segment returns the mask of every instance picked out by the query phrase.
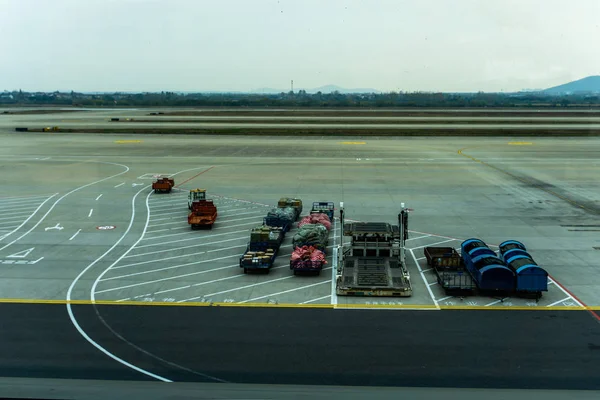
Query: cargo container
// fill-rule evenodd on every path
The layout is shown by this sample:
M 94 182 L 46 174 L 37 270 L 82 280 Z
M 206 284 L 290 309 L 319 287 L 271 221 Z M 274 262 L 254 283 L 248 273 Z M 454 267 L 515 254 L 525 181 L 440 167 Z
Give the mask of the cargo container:
M 272 266 L 276 258 L 284 237 L 284 230 L 280 227 L 272 227 L 263 225 L 252 229 L 250 239 L 245 252 L 240 258 L 240 268 L 243 268 L 244 273 L 253 270 L 263 270 L 266 274 Z
M 152 183 L 152 188 L 156 194 L 161 192 L 166 193 L 170 193 L 175 184 L 174 179 L 167 177 L 160 177 Z

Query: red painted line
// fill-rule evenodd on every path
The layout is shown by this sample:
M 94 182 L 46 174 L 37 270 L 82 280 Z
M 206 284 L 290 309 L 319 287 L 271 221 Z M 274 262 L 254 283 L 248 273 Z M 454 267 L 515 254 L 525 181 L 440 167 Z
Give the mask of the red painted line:
M 194 179 L 202 174 L 203 174 L 209 171 L 215 167 L 216 166 L 211 166 L 211 167 L 207 169 L 202 171 L 188 179 L 174 186 L 177 187 L 178 187 Z
M 582 301 L 575 295 L 557 280 L 549 274 L 548 276 L 558 285 L 573 298 L 583 305 L 586 310 L 598 321 L 600 322 L 600 316 L 586 304 Z

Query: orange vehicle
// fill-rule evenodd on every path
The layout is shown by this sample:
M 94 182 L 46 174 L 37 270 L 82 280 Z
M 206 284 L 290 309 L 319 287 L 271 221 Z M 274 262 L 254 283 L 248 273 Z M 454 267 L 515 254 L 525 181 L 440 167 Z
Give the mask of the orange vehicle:
M 189 204 L 191 210 L 188 216 L 188 223 L 191 227 L 191 229 L 197 229 L 201 227 L 207 227 L 211 229 L 217 217 L 217 209 L 212 200 L 206 200 L 205 195 L 205 189 L 195 189 L 190 191 L 190 199 L 194 199 Z
M 171 192 L 171 191 L 174 186 L 174 179 L 166 177 L 160 177 L 155 181 L 153 182 L 152 187 L 155 193 L 163 192 L 167 193 Z

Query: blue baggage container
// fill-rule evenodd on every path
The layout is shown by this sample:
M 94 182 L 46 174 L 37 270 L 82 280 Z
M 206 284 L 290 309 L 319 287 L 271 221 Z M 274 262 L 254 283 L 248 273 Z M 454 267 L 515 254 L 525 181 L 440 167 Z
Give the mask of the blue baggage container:
M 516 273 L 516 290 L 519 292 L 536 293 L 548 290 L 548 274 L 544 269 L 540 267 L 527 255 L 518 255 L 510 258 L 510 261 L 507 262 L 508 266 Z

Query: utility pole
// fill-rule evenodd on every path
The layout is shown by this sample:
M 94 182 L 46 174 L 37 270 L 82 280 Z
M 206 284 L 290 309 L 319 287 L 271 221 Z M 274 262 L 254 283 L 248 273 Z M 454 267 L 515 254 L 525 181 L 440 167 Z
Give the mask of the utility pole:
M 293 92 L 293 80 L 291 80 L 291 92 Z

